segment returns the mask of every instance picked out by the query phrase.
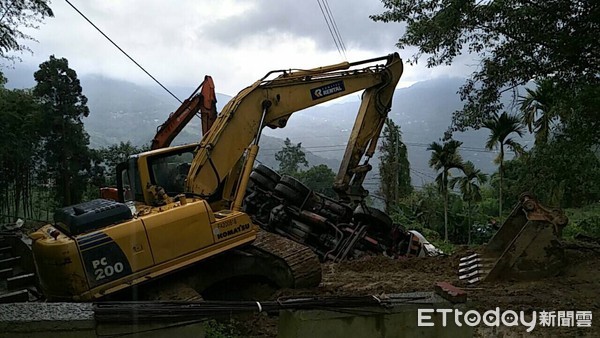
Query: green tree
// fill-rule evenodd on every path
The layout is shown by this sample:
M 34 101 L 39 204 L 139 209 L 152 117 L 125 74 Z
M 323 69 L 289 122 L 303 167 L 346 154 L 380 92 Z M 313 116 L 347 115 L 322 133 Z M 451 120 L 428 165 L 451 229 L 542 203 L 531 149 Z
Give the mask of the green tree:
M 429 165 L 437 171 L 441 171 L 436 178 L 436 181 L 439 191 L 444 196 L 444 241 L 448 242 L 448 188 L 450 172 L 451 169 L 461 169 L 463 165 L 463 162 L 458 150 L 462 142 L 454 140 L 450 140 L 442 144 L 435 142 L 431 143 L 427 149 L 428 150 L 432 151 Z
M 90 158 L 91 166 L 88 173 L 88 188 L 84 195 L 84 199 L 91 199 L 99 197 L 100 188 L 112 186 L 116 186 L 116 169 L 117 165 L 125 161 L 132 155 L 150 150 L 150 144 L 139 147 L 133 145 L 128 141 L 97 149 L 90 149 Z
M 590 147 L 584 146 L 571 138 L 559 135 L 547 144 L 536 145 L 527 155 L 506 162 L 503 170 L 504 174 L 503 190 L 507 192 L 507 196 L 517 196 L 525 191 L 530 191 L 547 204 L 567 208 L 584 206 L 600 200 L 600 158 Z M 503 202 L 510 202 L 506 197 Z
M 108 147 L 104 147 L 97 150 L 96 165 L 100 165 L 104 168 L 96 170 L 103 172 L 107 184 L 112 185 L 116 185 L 116 166 L 121 163 L 126 161 L 130 156 L 139 153 L 150 150 L 150 146 L 146 145 L 139 147 L 133 145 L 130 141 L 124 142 L 121 141 L 119 144 L 115 144 Z
M 53 17 L 53 13 L 49 6 L 50 0 L 0 0 L 0 59 L 14 60 L 19 58 L 8 54 L 12 51 L 16 52 L 31 51 L 28 47 L 19 42 L 19 40 L 26 40 L 35 41 L 35 39 L 23 31 L 34 28 L 38 28 L 38 24 L 46 17 Z
M 452 178 L 449 183 L 452 190 L 458 185 L 463 201 L 467 202 L 468 243 L 470 246 L 471 242 L 472 222 L 472 202 L 480 202 L 482 198 L 480 186 L 487 182 L 487 174 L 482 173 L 480 169 L 476 169 L 473 163 L 469 161 L 467 161 L 462 168 L 463 176 Z
M 600 108 L 600 85 L 591 85 L 583 84 L 574 92 L 566 92 L 557 90 L 560 94 L 562 106 L 561 112 L 567 112 L 561 119 L 561 123 L 556 133 L 578 144 L 583 147 L 591 147 L 597 149 L 600 142 L 600 120 L 599 116 Z
M 382 135 L 382 142 L 379 148 L 380 156 L 379 171 L 380 181 L 379 194 L 385 199 L 385 211 L 390 212 L 393 205 L 397 205 L 400 199 L 411 194 L 413 190 L 410 174 L 410 164 L 408 160 L 407 147 L 402 141 L 400 126 L 396 125 L 390 118 L 386 118 L 385 125 Z
M 34 73 L 34 77 L 37 83 L 33 90 L 33 94 L 39 99 L 42 109 L 41 117 L 45 127 L 42 131 L 43 141 L 43 159 L 55 190 L 55 199 L 60 206 L 69 205 L 80 201 L 86 186 L 86 171 L 90 169 L 89 135 L 84 130 L 82 118 L 88 116 L 87 98 L 82 94 L 82 87 L 75 71 L 68 67 L 68 61 L 64 58 L 56 58 L 52 55 L 49 60 L 41 64 L 39 70 Z
M 505 152 L 505 147 L 507 147 L 513 151 L 517 156 L 524 151 L 518 142 L 509 137 L 511 134 L 516 133 L 520 138 L 523 134 L 524 126 L 523 126 L 519 117 L 503 112 L 501 115 L 495 114 L 488 120 L 483 123 L 483 127 L 491 131 L 485 146 L 485 148 L 491 150 L 499 147 L 499 154 L 494 161 L 499 165 L 499 216 L 501 219 L 502 213 L 502 194 L 503 168 Z
M 470 126 L 479 126 L 493 114 L 503 108 L 499 100 L 503 92 L 534 79 L 542 79 L 550 77 L 559 84 L 564 91 L 571 92 L 578 83 L 599 85 L 600 81 L 600 46 L 597 42 L 600 34 L 600 3 L 596 1 L 552 0 L 492 0 L 488 1 L 382 0 L 386 10 L 382 13 L 370 17 L 376 21 L 399 22 L 407 26 L 397 45 L 400 49 L 412 45 L 418 48 L 411 61 L 416 63 L 422 56 L 426 56 L 427 66 L 449 65 L 462 53 L 472 54 L 478 61 L 479 67 L 460 89 L 461 98 L 467 102 L 461 111 L 454 114 L 455 126 L 460 129 Z
M 334 199 L 337 195 L 333 189 L 333 185 L 336 174 L 325 164 L 320 165 L 314 166 L 305 171 L 299 172 L 295 176 L 308 187 L 314 191 L 318 192 Z
M 284 142 L 284 147 L 280 151 L 275 154 L 275 158 L 279 163 L 279 173 L 283 175 L 292 175 L 292 176 L 298 172 L 301 165 L 308 168 L 308 162 L 306 159 L 304 151 L 301 148 L 301 143 L 294 145 L 291 142 L 289 138 L 286 138 Z
M 8 215 L 16 217 L 32 217 L 32 207 L 33 189 L 36 177 L 41 174 L 38 168 L 36 159 L 40 143 L 40 122 L 38 118 L 40 109 L 33 95 L 27 90 L 8 90 L 0 87 L 0 132 L 3 136 L 0 140 L 0 215 Z
M 555 83 L 550 80 L 545 80 L 537 83 L 537 88 L 533 89 L 526 88 L 526 95 L 520 97 L 520 109 L 523 115 L 522 116 L 523 123 L 527 126 L 530 133 L 535 133 L 535 144 L 546 143 L 550 134 L 553 129 L 553 122 L 560 122 L 561 112 L 561 106 L 559 96 L 560 90 Z

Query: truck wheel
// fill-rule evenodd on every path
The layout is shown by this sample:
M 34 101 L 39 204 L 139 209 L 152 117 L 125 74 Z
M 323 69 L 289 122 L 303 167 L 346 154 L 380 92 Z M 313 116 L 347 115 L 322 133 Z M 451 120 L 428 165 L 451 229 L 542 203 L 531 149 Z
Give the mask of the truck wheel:
M 286 176 L 281 177 L 280 182 L 280 183 L 285 185 L 291 188 L 296 191 L 300 195 L 305 197 L 307 195 L 311 192 L 311 189 L 307 187 L 301 182 L 295 178 L 290 176 L 284 175 Z
M 385 213 L 377 209 L 368 207 L 363 208 L 360 204 L 354 211 L 354 219 L 356 223 L 361 223 L 369 225 L 370 232 L 381 234 L 389 234 L 393 229 L 393 222 L 391 218 Z
M 279 174 L 270 168 L 264 165 L 261 164 L 256 167 L 253 171 L 258 173 L 276 183 L 278 183 L 281 177 Z
M 292 188 L 280 182 L 275 187 L 274 191 L 293 205 L 298 206 L 299 206 L 303 203 L 304 199 L 304 197 L 298 192 Z
M 266 190 L 273 190 L 277 182 L 273 182 L 272 180 L 258 172 L 255 171 L 250 174 L 250 180 L 256 185 Z

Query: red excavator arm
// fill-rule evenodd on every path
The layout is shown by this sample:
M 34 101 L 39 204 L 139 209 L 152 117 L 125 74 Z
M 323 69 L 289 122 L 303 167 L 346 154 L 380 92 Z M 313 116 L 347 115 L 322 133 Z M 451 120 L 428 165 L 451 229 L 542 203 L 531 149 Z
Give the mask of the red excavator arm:
M 151 149 L 158 149 L 168 147 L 173 140 L 196 114 L 200 112 L 202 127 L 202 135 L 206 134 L 216 119 L 217 115 L 216 106 L 216 98 L 214 82 L 211 77 L 207 75 L 204 80 L 192 94 L 189 98 L 185 100 L 177 110 L 171 114 L 165 122 L 157 128 L 157 132 L 151 144 Z
M 167 120 L 157 128 L 157 132 L 152 141 L 151 146 L 152 150 L 168 147 L 173 140 L 197 113 L 200 113 L 202 129 L 202 135 L 206 135 L 217 117 L 215 87 L 211 76 L 206 75 L 203 81 L 190 96 L 188 99 L 184 100 L 180 107 L 174 112 L 170 114 Z M 99 190 L 101 198 L 119 201 L 117 187 L 104 187 Z

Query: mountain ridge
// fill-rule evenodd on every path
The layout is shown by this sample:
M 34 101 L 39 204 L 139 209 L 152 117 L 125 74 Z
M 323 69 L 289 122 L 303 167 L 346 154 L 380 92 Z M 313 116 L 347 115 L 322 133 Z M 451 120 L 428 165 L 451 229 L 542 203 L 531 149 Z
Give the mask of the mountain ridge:
M 128 140 L 135 145 L 149 144 L 158 126 L 180 105 L 175 99 L 159 88 L 138 85 L 127 81 L 111 79 L 100 75 L 85 75 L 80 77 L 84 95 L 88 97 L 90 116 L 84 120 L 85 127 L 90 136 L 91 146 L 97 148 Z M 417 186 L 432 181 L 436 173 L 427 165 L 431 153 L 426 150 L 428 144 L 441 138 L 451 122 L 452 113 L 463 106 L 456 92 L 465 80 L 460 78 L 444 77 L 413 84 L 409 87 L 396 89 L 389 117 L 401 126 L 403 141 L 407 144 L 413 182 Z M 349 95 L 343 102 L 321 105 L 300 111 L 291 116 L 286 128 L 274 130 L 265 129 L 261 138 L 261 149 L 258 160 L 272 167 L 278 167 L 273 155 L 283 146 L 283 139 L 290 138 L 293 143 L 301 143 L 311 165 L 325 164 L 337 171 L 358 110 L 359 95 L 355 100 Z M 488 173 L 495 171 L 496 167 L 493 161 L 497 154 L 483 149 L 488 134 L 485 130 L 471 130 L 464 133 L 456 133 L 455 138 L 464 142 L 462 151 L 464 159 L 473 161 L 477 167 Z M 174 141 L 174 145 L 200 141 L 200 119 L 193 119 Z M 33 76 L 28 80 L 23 79 L 24 71 L 5 72 L 9 81 L 6 87 L 33 86 Z M 195 88 L 176 87 L 172 90 L 179 98 L 187 98 Z M 377 171 L 378 153 L 369 161 L 375 168 L 367 179 L 367 183 L 376 183 L 375 175 Z M 231 96 L 217 93 L 218 111 L 226 104 Z

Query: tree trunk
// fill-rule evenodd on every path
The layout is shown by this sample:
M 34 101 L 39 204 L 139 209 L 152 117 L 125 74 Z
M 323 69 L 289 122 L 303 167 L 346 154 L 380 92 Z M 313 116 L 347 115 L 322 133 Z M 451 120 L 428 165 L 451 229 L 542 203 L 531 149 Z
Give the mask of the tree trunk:
M 444 192 L 444 230 L 445 234 L 444 236 L 444 240 L 447 244 L 448 240 L 448 195 L 447 178 L 446 173 L 443 178 L 443 182 L 444 188 L 443 186 Z
M 502 196 L 503 176 L 503 164 L 504 152 L 503 145 L 501 145 L 500 148 L 500 155 L 499 174 L 500 178 L 499 191 L 499 221 L 501 225 L 502 219 Z
M 469 199 L 468 204 L 468 215 L 467 213 L 468 219 L 468 243 L 466 244 L 470 245 L 471 243 L 471 233 L 472 229 L 471 216 L 471 202 Z

